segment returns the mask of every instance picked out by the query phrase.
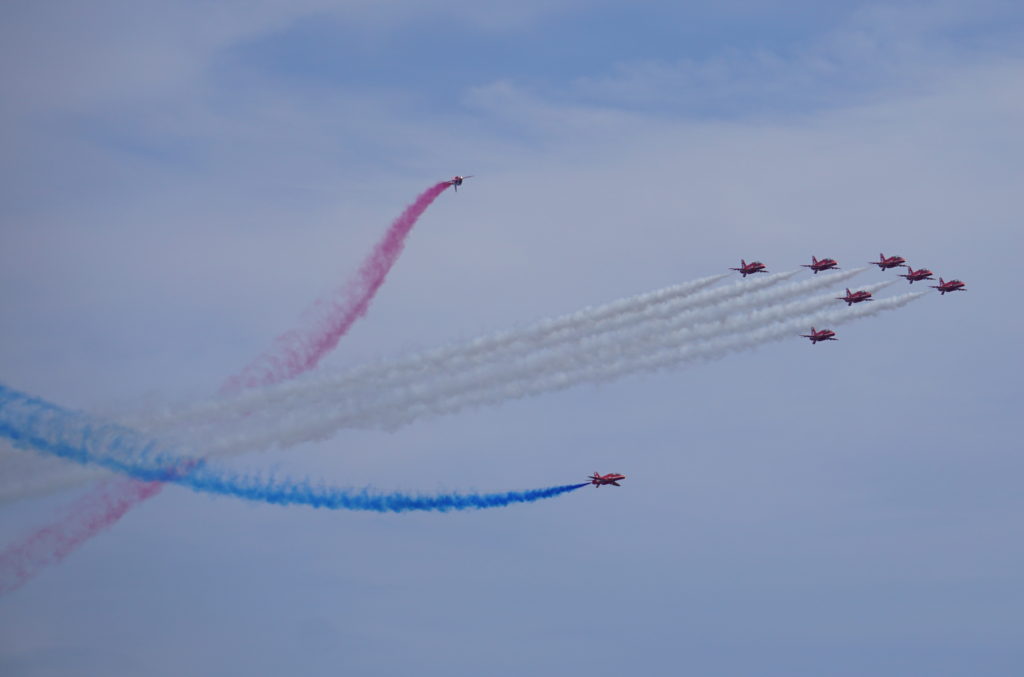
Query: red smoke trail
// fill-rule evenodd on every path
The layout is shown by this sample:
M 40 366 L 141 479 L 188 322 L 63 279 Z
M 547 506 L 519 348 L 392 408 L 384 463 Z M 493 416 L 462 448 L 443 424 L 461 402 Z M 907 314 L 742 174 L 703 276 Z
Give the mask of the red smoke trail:
M 426 190 L 395 220 L 351 281 L 339 291 L 341 296 L 316 305 L 328 305 L 330 312 L 311 329 L 289 331 L 276 339 L 272 348 L 223 384 L 221 392 L 229 392 L 281 382 L 312 369 L 320 359 L 333 349 L 355 322 L 367 312 L 368 307 L 404 248 L 406 238 L 418 219 L 437 197 L 452 184 L 444 181 Z M 113 478 L 74 503 L 67 517 L 16 542 L 0 553 L 0 595 L 19 587 L 48 565 L 58 563 L 90 538 L 113 525 L 134 506 L 158 494 L 162 488 L 161 484 Z
M 341 297 L 319 302 L 317 306 L 327 306 L 328 312 L 311 329 L 292 330 L 278 337 L 269 351 L 256 359 L 222 386 L 222 392 L 231 392 L 246 388 L 270 385 L 292 378 L 313 368 L 323 356 L 332 350 L 357 320 L 366 313 L 370 303 L 403 249 L 406 238 L 420 216 L 449 185 L 448 181 L 439 183 L 422 193 L 395 221 L 353 278 L 337 295 Z
M 67 507 L 64 518 L 51 524 L 10 545 L 0 553 L 0 595 L 9 592 L 19 587 L 33 577 L 45 566 L 59 562 L 96 534 L 112 525 L 123 515 L 137 504 L 157 494 L 163 486 L 158 483 L 152 482 L 125 481 L 121 479 L 103 482 L 84 496 Z

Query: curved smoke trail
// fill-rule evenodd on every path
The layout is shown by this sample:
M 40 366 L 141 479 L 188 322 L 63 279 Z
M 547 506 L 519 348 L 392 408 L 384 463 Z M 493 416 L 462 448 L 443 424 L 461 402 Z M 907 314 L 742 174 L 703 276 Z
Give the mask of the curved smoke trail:
M 353 278 L 334 297 L 316 305 L 328 308 L 328 312 L 306 330 L 293 330 L 277 338 L 271 349 L 224 383 L 221 392 L 232 392 L 251 387 L 277 383 L 312 369 L 338 342 L 357 320 L 367 312 L 369 305 L 402 251 L 406 238 L 420 216 L 450 184 L 446 181 L 435 184 L 417 197 L 392 224 Z M 43 528 L 5 549 L 0 557 L 0 578 L 16 582 L 9 589 L 0 584 L 0 593 L 22 584 L 42 567 L 59 561 L 91 537 L 114 524 L 132 507 L 158 494 L 161 485 L 121 479 L 109 482 L 76 503 L 75 519 L 62 521 Z
M 423 192 L 394 222 L 352 279 L 330 299 L 318 302 L 317 307 L 328 307 L 328 313 L 307 330 L 292 330 L 278 337 L 270 350 L 254 360 L 239 373 L 229 378 L 222 387 L 222 392 L 230 392 L 277 383 L 294 377 L 311 369 L 329 352 L 334 349 L 340 339 L 364 313 L 404 248 L 406 238 L 418 219 L 439 195 L 452 184 L 446 181 L 437 184 Z
M 79 463 L 98 465 L 148 483 L 159 482 L 178 484 L 196 491 L 280 505 L 304 505 L 316 508 L 383 512 L 436 511 L 441 512 L 502 507 L 552 498 L 588 486 L 583 483 L 520 491 L 483 494 L 448 493 L 432 495 L 414 495 L 402 493 L 378 493 L 367 490 L 349 490 L 315 485 L 308 480 L 278 479 L 234 473 L 212 467 L 200 458 L 177 455 L 174 450 L 124 426 L 100 421 L 15 390 L 0 384 L 0 435 L 9 439 L 15 446 L 33 449 Z

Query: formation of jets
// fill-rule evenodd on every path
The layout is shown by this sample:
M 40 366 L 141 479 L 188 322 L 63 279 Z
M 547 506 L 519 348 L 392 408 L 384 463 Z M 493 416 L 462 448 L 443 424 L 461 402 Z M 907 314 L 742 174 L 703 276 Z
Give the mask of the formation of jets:
M 622 486 L 617 482 L 620 480 L 624 480 L 626 476 L 621 474 L 613 473 L 602 475 L 595 471 L 592 475 L 588 477 L 590 481 L 596 488 L 605 485 Z
M 880 252 L 879 261 L 872 261 L 868 263 L 879 266 L 880 270 L 899 267 L 906 267 L 908 272 L 900 275 L 911 284 L 916 281 L 929 280 L 934 280 L 934 273 L 927 268 L 913 269 L 901 255 L 887 257 Z M 819 259 L 812 255 L 812 263 L 801 265 L 810 269 L 815 273 L 839 268 L 837 260 L 830 258 Z M 740 273 L 744 278 L 748 275 L 756 273 L 767 273 L 766 265 L 759 261 L 748 262 L 741 258 L 741 267 L 729 268 Z M 931 286 L 938 289 L 943 296 L 946 292 L 965 291 L 965 283 L 959 280 L 951 280 L 947 282 L 940 277 L 940 284 Z M 850 304 L 870 300 L 870 292 L 851 292 L 847 288 L 847 296 L 839 298 Z
M 907 263 L 905 258 L 897 255 L 887 257 L 881 252 L 878 261 L 868 262 L 878 266 L 880 270 L 901 267 L 907 268 L 908 272 L 900 275 L 911 284 L 916 281 L 934 279 L 932 271 L 925 268 L 915 270 Z M 801 265 L 810 269 L 815 273 L 839 268 L 837 260 L 830 258 L 819 259 L 812 255 L 812 263 Z M 850 305 L 872 300 L 872 293 L 866 290 L 852 291 L 847 287 L 845 296 L 836 298 Z M 744 278 L 751 274 L 768 272 L 765 264 L 759 261 L 747 262 L 741 258 L 741 267 L 730 269 L 741 273 Z M 943 295 L 948 292 L 965 291 L 965 283 L 957 279 L 946 281 L 940 277 L 938 285 L 931 285 Z M 815 344 L 821 341 L 836 340 L 834 331 L 827 329 L 817 330 L 812 326 L 810 335 L 801 335 Z
M 925 268 L 915 270 L 907 263 L 905 258 L 897 255 L 887 257 L 881 252 L 878 261 L 867 262 L 878 266 L 881 271 L 893 268 L 906 267 L 908 272 L 900 275 L 911 284 L 916 281 L 934 280 L 932 271 Z M 588 476 L 589 483 L 597 488 L 603 485 L 621 486 L 618 482 L 625 479 L 625 475 L 614 473 L 602 475 L 595 471 L 592 475 Z M 823 271 L 839 269 L 838 260 L 831 258 L 819 258 L 812 256 L 811 264 L 800 264 L 816 274 Z M 729 269 L 739 272 L 744 278 L 749 275 L 768 272 L 765 263 L 758 261 L 747 263 L 745 259 L 741 259 L 741 266 Z M 810 340 L 812 345 L 825 341 L 837 341 L 836 332 L 830 329 L 818 329 L 811 327 L 810 334 L 800 335 Z M 848 307 L 854 304 L 872 300 L 872 293 L 866 290 L 852 291 L 847 287 L 845 295 L 836 299 L 847 303 Z M 941 276 L 938 285 L 931 285 L 943 295 L 948 292 L 965 291 L 965 282 L 955 279 L 946 282 Z M 456 190 L 472 175 L 462 176 L 456 175 L 446 182 Z

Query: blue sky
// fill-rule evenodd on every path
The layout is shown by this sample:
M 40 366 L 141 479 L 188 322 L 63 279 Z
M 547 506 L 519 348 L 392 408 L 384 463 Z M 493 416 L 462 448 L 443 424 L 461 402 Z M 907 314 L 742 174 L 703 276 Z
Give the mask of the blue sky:
M 628 474 L 622 490 L 589 490 L 541 504 L 472 514 L 379 516 L 257 506 L 170 489 L 0 603 L 0 673 L 20 675 L 81 674 L 444 674 L 957 675 L 1016 675 L 1023 668 L 1020 456 L 1015 423 L 1022 404 L 1018 271 L 1024 172 L 1022 19 L 1016 3 L 690 3 L 379 3 L 285 2 L 6 3 L 0 13 L 0 224 L 0 297 L 4 311 L 0 381 L 55 401 L 101 413 L 206 395 L 289 326 L 313 299 L 346 278 L 394 217 L 423 187 L 456 173 L 477 175 L 458 195 L 447 193 L 427 212 L 375 304 L 324 366 L 337 369 L 720 272 L 745 256 L 785 271 L 817 254 L 851 266 L 890 252 L 969 284 L 967 294 L 928 297 L 902 310 L 846 326 L 840 342 L 812 348 L 799 338 L 702 365 L 546 395 L 418 423 L 393 433 L 348 431 L 320 444 L 238 459 L 237 466 L 311 473 L 339 484 L 403 490 L 502 490 L 571 482 L 595 470 Z M 11 538 L 46 521 L 75 491 L 0 507 L 0 537 Z

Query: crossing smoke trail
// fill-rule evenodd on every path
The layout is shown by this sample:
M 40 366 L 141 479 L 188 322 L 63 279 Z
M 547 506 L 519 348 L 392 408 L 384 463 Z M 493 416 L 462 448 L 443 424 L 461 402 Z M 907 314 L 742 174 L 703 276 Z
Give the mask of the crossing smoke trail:
M 411 511 L 448 511 L 495 508 L 552 498 L 588 486 L 582 483 L 529 490 L 486 494 L 461 494 L 415 495 L 400 493 L 375 493 L 367 489 L 357 491 L 317 486 L 307 480 L 278 479 L 239 474 L 213 468 L 199 458 L 178 455 L 154 440 L 123 426 L 103 422 L 0 385 L 0 434 L 17 446 L 29 448 L 80 463 L 97 464 L 147 482 L 172 482 L 197 491 L 280 505 L 300 505 L 335 510 L 353 510 L 400 513 Z
M 423 192 L 393 223 L 354 277 L 335 297 L 317 304 L 328 308 L 328 313 L 309 330 L 292 330 L 278 337 L 270 351 L 257 358 L 238 374 L 228 379 L 221 390 L 229 392 L 272 384 L 292 378 L 313 368 L 323 356 L 335 348 L 339 340 L 367 310 L 369 305 L 402 251 L 406 238 L 418 219 L 439 195 L 451 185 L 446 181 L 437 184 Z
M 511 358 L 515 353 L 514 347 L 530 350 L 544 337 L 544 345 L 579 340 L 579 332 L 570 332 L 574 325 L 592 326 L 594 332 L 604 331 L 611 322 L 621 324 L 626 320 L 642 318 L 644 311 L 656 307 L 662 312 L 702 307 L 768 287 L 789 278 L 798 270 L 759 278 L 752 281 L 697 293 L 726 276 L 720 275 L 710 276 L 540 321 L 525 328 L 498 332 L 463 343 L 446 346 L 393 362 L 366 366 L 341 373 L 325 386 L 334 389 L 370 383 L 378 389 L 387 378 L 395 379 L 398 375 L 427 377 L 431 371 L 454 369 L 476 354 L 481 362 L 485 354 L 493 362 L 500 354 Z M 76 486 L 103 477 L 102 471 L 63 464 L 45 457 L 36 458 L 9 451 L 2 459 L 4 474 L 9 480 L 17 477 L 17 482 L 0 487 L 0 504 Z M 124 420 L 126 424 L 151 432 L 173 429 L 183 425 L 198 425 L 205 421 L 221 424 L 231 415 L 249 417 L 255 410 L 269 406 L 267 401 L 253 400 L 243 393 L 234 396 L 224 404 L 220 399 L 198 408 L 193 406 L 163 413 Z M 276 403 L 293 396 L 298 397 L 311 386 L 308 381 L 299 387 L 289 382 L 273 386 Z M 299 406 L 299 400 L 294 400 L 292 406 Z
M 759 327 L 793 317 L 800 318 L 836 303 L 832 294 L 759 307 L 772 299 L 785 299 L 829 284 L 822 276 L 785 287 L 753 293 L 723 308 L 691 315 L 686 313 L 656 317 L 629 330 L 589 336 L 589 342 L 550 352 L 532 348 L 525 357 L 514 362 L 500 361 L 489 371 L 446 372 L 431 381 L 414 381 L 376 394 L 367 392 L 354 399 L 329 388 L 313 398 L 272 402 L 272 398 L 256 408 L 250 400 L 245 408 L 252 414 L 241 431 L 217 427 L 195 431 L 195 438 L 204 440 L 204 448 L 211 455 L 226 455 L 273 447 L 286 447 L 312 440 L 326 439 L 344 427 L 381 427 L 391 429 L 423 417 L 455 413 L 464 409 L 566 388 L 593 380 L 597 369 L 608 375 L 595 380 L 608 380 L 641 370 L 642 360 L 660 350 L 673 350 L 704 341 L 700 350 L 681 355 L 679 362 L 703 357 L 709 339 L 734 334 L 750 334 Z M 872 293 L 888 285 L 891 281 L 865 287 Z M 890 300 L 875 302 L 878 311 L 888 307 Z M 874 312 L 870 307 L 860 306 L 853 318 L 867 311 Z M 847 271 L 846 275 L 832 277 L 835 283 L 858 271 Z
M 585 382 L 601 382 L 633 373 L 662 368 L 698 359 L 714 359 L 732 351 L 755 347 L 768 341 L 788 338 L 816 323 L 840 323 L 901 306 L 920 295 L 910 295 L 877 301 L 875 305 L 821 311 L 835 299 L 827 295 L 761 309 L 733 317 L 728 322 L 686 327 L 674 333 L 657 332 L 658 341 L 646 339 L 629 350 L 616 346 L 617 359 L 598 354 L 595 359 L 573 359 L 573 355 L 561 355 L 561 363 L 542 363 L 524 366 L 517 379 L 484 379 L 474 388 L 426 388 L 414 391 L 412 397 L 377 403 L 377 408 L 341 416 L 331 406 L 317 407 L 309 417 L 293 412 L 289 417 L 280 411 L 271 412 L 272 426 L 265 430 L 211 433 L 209 438 L 217 455 L 248 451 L 275 443 L 282 447 L 328 437 L 340 428 L 354 425 L 393 428 L 410 423 L 420 417 L 452 414 L 467 408 L 497 404 L 505 401 L 563 389 Z M 884 282 L 867 288 L 874 291 L 891 283 Z M 588 350 L 576 355 L 591 355 Z
M 426 190 L 396 219 L 355 276 L 339 294 L 318 306 L 328 308 L 328 312 L 308 331 L 294 330 L 278 337 L 270 351 L 248 365 L 242 372 L 228 379 L 222 387 L 222 392 L 232 392 L 251 387 L 272 384 L 291 378 L 314 367 L 324 355 L 333 349 L 341 338 L 365 312 L 404 247 L 405 239 L 420 216 L 450 184 L 445 180 Z M 16 581 L 16 587 L 45 565 L 57 562 L 94 535 L 116 523 L 131 507 L 156 495 L 161 488 L 155 484 L 144 485 L 132 480 L 118 480 L 108 483 L 77 503 L 76 520 L 57 523 L 41 529 L 7 548 L 0 560 L 0 578 Z M 5 566 L 11 566 L 16 575 L 7 576 Z
M 537 337 L 557 337 L 576 324 L 615 320 L 619 322 L 637 316 L 643 309 L 659 304 L 679 309 L 705 306 L 745 293 L 770 286 L 790 277 L 797 271 L 761 277 L 746 285 L 738 284 L 701 294 L 694 294 L 727 276 L 717 275 L 679 284 L 538 322 L 524 329 L 499 332 L 461 344 L 436 349 L 403 361 L 346 372 L 342 378 L 346 384 L 372 382 L 377 385 L 389 375 L 424 373 L 423 364 L 432 364 L 434 369 L 451 368 L 468 356 L 488 354 L 492 360 L 502 348 L 526 344 Z M 50 459 L 29 457 L 13 452 L 2 459 L 7 478 L 18 478 L 17 485 L 0 487 L 0 502 L 7 502 L 76 486 L 104 476 L 96 469 L 44 463 Z M 151 431 L 170 428 L 203 418 L 220 423 L 229 413 L 225 410 L 208 409 L 203 413 L 194 409 L 127 422 L 132 425 Z M 267 406 L 260 402 L 243 401 L 232 411 L 247 417 L 255 408 Z M 288 384 L 278 384 L 279 389 L 288 389 Z

